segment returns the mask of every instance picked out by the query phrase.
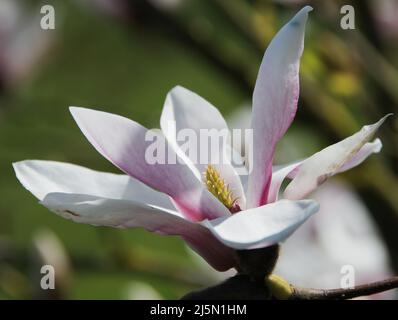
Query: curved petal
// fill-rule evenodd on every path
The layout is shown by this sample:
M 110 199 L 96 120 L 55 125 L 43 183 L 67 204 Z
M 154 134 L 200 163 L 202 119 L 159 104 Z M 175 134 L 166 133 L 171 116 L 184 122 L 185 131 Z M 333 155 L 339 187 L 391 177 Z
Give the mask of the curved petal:
M 272 177 L 268 199 L 268 203 L 275 202 L 278 198 L 279 191 L 282 184 L 285 178 L 293 179 L 297 175 L 300 170 L 301 164 L 306 160 L 301 160 L 291 164 L 282 166 L 274 167 Z M 373 153 L 377 153 L 381 151 L 382 145 L 380 139 L 376 139 L 372 142 L 366 143 L 360 150 L 357 154 L 354 155 L 352 159 L 345 163 L 335 174 L 343 172 L 348 170 L 360 164 L 369 156 Z
M 207 101 L 195 93 L 187 89 L 180 86 L 175 86 L 167 95 L 160 119 L 160 125 L 163 133 L 173 147 L 175 147 L 177 153 L 191 165 L 198 178 L 201 179 L 201 173 L 203 172 L 208 161 L 208 155 L 204 154 L 201 156 L 206 157 L 203 164 L 200 163 L 200 143 L 194 139 L 189 139 L 188 132 L 186 137 L 178 134 L 184 130 L 189 129 L 194 133 L 196 138 L 199 137 L 200 129 L 213 129 L 220 131 L 227 129 L 226 122 L 218 110 Z M 190 152 L 186 154 L 180 147 L 186 143 L 182 138 L 187 138 L 187 144 Z M 206 148 L 206 152 L 209 150 Z
M 316 153 L 304 161 L 300 167 L 296 176 L 288 186 L 284 192 L 284 197 L 293 200 L 301 199 L 305 197 L 314 190 L 331 176 L 341 171 L 347 170 L 356 164 L 360 163 L 364 160 L 364 156 L 368 156 L 371 150 L 378 150 L 377 139 L 374 145 L 365 145 L 372 137 L 376 131 L 382 124 L 389 115 L 387 115 L 374 124 L 365 126 L 359 131 L 353 135 Z
M 234 193 L 234 197 L 238 198 L 241 207 L 245 207 L 245 197 L 242 186 L 238 175 L 230 161 L 233 155 L 228 154 L 230 150 L 228 146 L 229 131 L 226 122 L 220 112 L 212 105 L 204 99 L 195 93 L 178 85 L 170 91 L 167 96 L 162 113 L 160 123 L 163 133 L 176 152 L 189 166 L 200 180 L 208 164 L 212 164 L 219 172 Z
M 306 200 L 296 201 L 282 200 L 277 202 L 260 207 L 239 212 L 227 218 L 220 218 L 213 220 L 204 220 L 202 223 L 224 244 L 235 249 L 252 249 L 266 247 L 282 241 L 288 237 L 303 223 L 313 214 L 319 209 L 319 205 L 313 200 Z
M 297 161 L 297 162 L 283 166 L 279 166 L 275 168 L 273 168 L 272 177 L 270 186 L 269 191 L 267 203 L 271 203 L 277 201 L 280 189 L 281 186 L 285 178 L 287 177 L 298 168 L 299 168 L 302 162 L 303 161 Z
M 188 235 L 183 235 L 181 236 L 193 250 L 203 257 L 213 268 L 219 271 L 226 271 L 232 268 L 236 267 L 236 262 L 235 251 L 229 247 L 220 242 L 207 228 L 203 228 L 206 230 L 199 229 L 195 232 L 193 232 Z
M 115 174 L 96 171 L 80 166 L 68 163 L 38 160 L 28 160 L 19 162 L 13 164 L 16 175 L 22 185 L 41 201 L 47 194 L 56 192 L 67 193 L 74 193 L 90 195 L 112 199 L 120 199 L 131 200 L 172 210 L 175 209 L 170 200 L 169 197 L 148 187 L 144 184 L 126 175 Z
M 354 167 L 359 165 L 371 155 L 371 154 L 380 152 L 382 147 L 382 143 L 380 139 L 376 138 L 373 142 L 369 142 L 365 143 L 361 149 L 348 161 L 343 164 L 343 166 L 335 173 L 340 173 L 348 170 Z M 300 169 L 301 164 L 305 161 L 301 160 L 298 164 L 288 175 L 289 178 L 292 179 L 297 175 Z
M 312 10 L 311 6 L 306 6 L 297 13 L 277 34 L 271 42 L 266 51 L 259 71 L 253 95 L 253 104 L 252 125 L 254 138 L 253 149 L 253 161 L 252 170 L 249 177 L 248 194 L 248 208 L 260 206 L 267 202 L 272 170 L 272 162 L 276 143 L 280 140 L 290 125 L 295 115 L 299 96 L 299 65 L 304 46 L 304 33 L 308 12 Z
M 108 113 L 84 108 L 70 107 L 71 112 L 79 127 L 93 146 L 106 158 L 123 171 L 154 189 L 162 192 L 172 197 L 180 210 L 189 218 L 195 221 L 229 215 L 229 211 L 207 190 L 186 165 L 174 152 L 169 146 L 162 135 L 154 131 L 150 131 L 133 121 L 123 117 Z M 158 159 L 148 159 L 147 151 L 156 148 Z
M 45 206 L 60 216 L 78 223 L 90 224 L 97 226 L 102 226 L 122 228 L 128 228 L 141 227 L 149 231 L 165 235 L 177 235 L 181 236 L 216 269 L 222 271 L 226 270 L 234 266 L 234 258 L 232 250 L 224 246 L 209 233 L 207 229 L 198 224 L 186 220 L 175 211 L 167 210 L 160 210 L 154 207 L 133 201 L 123 200 L 107 199 L 99 197 L 80 194 L 50 193 L 40 202 Z
M 342 166 L 339 170 L 339 172 L 343 172 L 348 170 L 354 167 L 359 165 L 371 155 L 374 153 L 378 153 L 380 152 L 382 147 L 382 143 L 380 139 L 376 138 L 373 142 L 369 142 L 365 143 L 361 149 L 348 161 L 342 165 Z
M 54 192 L 46 195 L 40 203 L 62 217 L 78 223 L 91 224 L 89 225 L 123 228 L 143 227 L 149 231 L 156 232 L 163 234 L 179 234 L 178 231 L 182 230 L 181 223 L 186 226 L 194 223 L 185 220 L 177 211 L 168 210 L 164 211 L 142 203 L 134 201 L 119 199 L 109 199 L 92 195 L 69 193 Z

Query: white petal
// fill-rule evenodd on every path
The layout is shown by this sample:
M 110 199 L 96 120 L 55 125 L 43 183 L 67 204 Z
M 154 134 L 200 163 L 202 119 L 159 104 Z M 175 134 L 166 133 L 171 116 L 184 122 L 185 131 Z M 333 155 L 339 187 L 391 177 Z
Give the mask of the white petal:
M 274 202 L 278 199 L 278 195 L 281 186 L 285 178 L 294 179 L 300 170 L 300 165 L 306 160 L 300 160 L 292 164 L 280 166 L 274 166 L 268 199 L 268 203 Z M 373 153 L 377 153 L 381 151 L 382 145 L 380 139 L 376 139 L 372 142 L 367 142 L 354 157 L 350 160 L 345 163 L 336 173 L 340 173 L 348 170 L 360 164 L 369 156 Z
M 178 85 L 168 93 L 163 110 L 160 123 L 163 133 L 171 145 L 175 148 L 176 152 L 187 164 L 193 171 L 200 181 L 208 164 L 212 164 L 217 170 L 233 192 L 234 197 L 238 198 L 238 201 L 241 207 L 245 207 L 245 197 L 242 185 L 238 175 L 231 163 L 230 159 L 233 156 L 228 153 L 231 151 L 228 145 L 229 137 L 229 131 L 226 122 L 221 114 L 217 109 L 204 99 L 195 93 Z M 217 143 L 212 144 L 211 141 L 204 136 L 206 130 L 210 130 L 214 133 L 212 135 Z M 203 142 L 199 139 L 205 139 L 209 142 L 207 148 L 203 146 Z M 181 148 L 185 148 L 187 146 L 189 151 L 187 155 Z M 180 137 L 184 131 L 189 135 Z
M 284 197 L 293 200 L 301 199 L 305 197 L 314 190 L 331 176 L 340 171 L 346 163 L 354 159 L 354 163 L 357 162 L 354 157 L 361 149 L 372 137 L 376 131 L 382 124 L 389 115 L 387 115 L 374 124 L 365 126 L 358 132 L 351 136 L 316 153 L 304 161 L 294 179 L 288 186 L 284 192 Z M 360 161 L 364 161 L 359 156 Z M 367 151 L 365 154 L 369 154 Z
M 83 108 L 71 107 L 70 110 L 79 127 L 93 146 L 106 158 L 123 171 L 154 189 L 163 192 L 173 198 L 174 202 L 185 215 L 193 220 L 201 220 L 205 218 L 213 218 L 231 214 L 204 186 L 192 173 L 185 163 L 178 158 L 172 149 L 168 145 L 163 135 L 149 130 L 137 123 L 124 117 L 104 112 Z M 146 155 L 153 145 L 158 155 L 157 161 L 151 162 Z M 155 140 L 148 139 L 149 132 Z
M 214 235 L 223 243 L 227 246 L 237 249 L 251 249 L 269 246 L 282 241 L 288 237 L 303 223 L 313 214 L 319 209 L 319 205 L 314 201 L 310 200 L 292 201 L 286 200 L 282 200 L 277 202 L 260 207 L 239 212 L 227 218 L 220 218 L 213 220 L 205 220 L 201 223 L 209 228 Z
M 73 193 L 90 195 L 112 199 L 119 199 L 132 200 L 172 210 L 174 209 L 169 197 L 148 187 L 144 184 L 126 175 L 115 174 L 96 171 L 80 166 L 72 164 L 52 161 L 32 160 L 18 162 L 13 164 L 16 175 L 22 185 L 41 201 L 48 193 Z
M 304 32 L 308 14 L 313 9 L 307 5 L 297 13 L 277 34 L 271 42 L 266 51 L 259 71 L 253 95 L 253 105 L 252 124 L 254 140 L 253 145 L 253 159 L 252 170 L 249 177 L 247 208 L 261 206 L 267 202 L 268 194 L 272 172 L 272 162 L 276 144 L 286 132 L 294 118 L 296 112 L 299 95 L 299 65 L 304 46 Z
M 252 115 L 250 106 L 245 105 L 234 112 L 229 116 L 228 123 L 229 127 L 232 131 L 231 139 L 229 148 L 231 148 L 232 159 L 233 159 L 232 163 L 235 169 L 241 177 L 242 182 L 242 176 L 248 176 L 249 172 L 250 165 L 252 162 L 251 156 L 249 152 L 251 149 L 252 138 L 251 119 Z M 234 131 L 237 130 L 237 134 L 234 138 Z M 244 177 L 245 181 L 247 182 L 248 177 Z M 243 185 L 245 191 L 247 186 Z
M 176 151 L 183 159 L 187 159 L 187 163 L 194 168 L 198 179 L 201 179 L 201 173 L 204 171 L 206 164 L 199 164 L 200 157 L 199 150 L 200 144 L 192 139 L 187 139 L 190 150 L 197 151 L 186 155 L 179 147 L 186 141 L 179 140 L 178 135 L 182 130 L 191 129 L 198 138 L 201 129 L 213 129 L 221 131 L 227 128 L 225 120 L 217 109 L 204 99 L 193 92 L 178 85 L 170 91 L 166 98 L 160 121 L 160 125 L 164 135 L 168 139 L 169 143 L 175 147 Z M 206 148 L 205 152 L 209 151 Z
M 89 224 L 99 226 L 118 227 L 122 228 L 143 227 L 148 230 L 166 234 L 179 234 L 178 231 L 193 223 L 186 220 L 177 212 L 170 210 L 164 211 L 139 202 L 119 199 L 109 199 L 91 195 L 68 193 L 48 193 L 40 203 L 64 218 L 72 220 L 75 222 Z
M 223 245 L 210 234 L 208 230 L 199 224 L 185 220 L 179 213 L 169 210 L 161 210 L 154 207 L 133 201 L 108 199 L 99 197 L 79 194 L 50 193 L 43 199 L 42 204 L 59 215 L 74 222 L 102 226 L 124 228 L 142 227 L 149 231 L 167 235 L 178 235 L 188 242 L 189 245 L 200 254 L 216 269 L 222 271 L 226 270 L 234 266 L 234 258 L 233 251 Z
M 299 168 L 302 162 L 303 161 L 299 161 L 283 166 L 281 166 L 273 167 L 272 178 L 269 191 L 267 203 L 271 203 L 277 201 L 280 189 L 281 186 L 285 178 L 287 177 L 298 168 Z
M 380 152 L 382 148 L 382 144 L 381 140 L 377 138 L 373 142 L 369 142 L 365 143 L 358 153 L 357 153 L 339 169 L 339 172 L 343 172 L 348 170 L 354 167 L 359 165 L 371 155 L 371 154 Z

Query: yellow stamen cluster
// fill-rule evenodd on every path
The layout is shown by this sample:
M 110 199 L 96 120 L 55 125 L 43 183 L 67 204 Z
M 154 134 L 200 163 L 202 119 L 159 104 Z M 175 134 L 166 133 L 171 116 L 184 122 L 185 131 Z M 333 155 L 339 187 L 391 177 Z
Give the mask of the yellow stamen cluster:
M 229 187 L 221 177 L 219 172 L 212 165 L 208 165 L 204 174 L 204 181 L 206 185 L 208 190 L 225 206 L 230 210 L 234 205 L 236 201 L 233 197 L 232 192 Z

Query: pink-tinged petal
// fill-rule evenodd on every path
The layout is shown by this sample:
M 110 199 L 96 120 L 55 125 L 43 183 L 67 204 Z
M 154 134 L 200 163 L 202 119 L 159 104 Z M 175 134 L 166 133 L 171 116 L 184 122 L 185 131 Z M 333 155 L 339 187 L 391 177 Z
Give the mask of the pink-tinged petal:
M 285 178 L 292 174 L 295 170 L 299 168 L 302 162 L 303 161 L 299 161 L 294 163 L 283 166 L 279 166 L 273 169 L 271 182 L 269 190 L 268 199 L 267 203 L 271 203 L 277 201 L 278 199 L 279 192 L 282 184 Z
M 247 186 L 248 175 L 250 170 L 249 166 L 253 161 L 249 152 L 251 149 L 251 145 L 253 141 L 252 131 L 251 126 L 251 120 L 252 114 L 251 110 L 248 106 L 244 106 L 233 112 L 232 116 L 229 116 L 228 123 L 229 126 L 232 130 L 231 139 L 229 147 L 231 151 L 233 161 L 231 162 L 240 176 L 245 194 L 246 194 Z
M 161 210 L 146 204 L 135 201 L 119 199 L 109 199 L 91 195 L 54 192 L 46 195 L 44 199 L 40 202 L 41 204 L 62 217 L 78 223 L 88 224 L 96 226 L 102 226 L 120 228 L 144 227 L 148 231 L 172 235 L 179 234 L 178 232 L 182 230 L 181 224 L 190 225 L 194 223 L 184 219 L 178 212 L 170 210 Z
M 231 163 L 232 154 L 228 144 L 230 134 L 225 120 L 219 111 L 207 101 L 195 93 L 178 85 L 170 91 L 167 96 L 162 113 L 160 123 L 163 133 L 178 155 L 183 159 L 196 175 L 198 179 L 202 178 L 208 164 L 212 164 L 217 170 L 233 192 L 241 207 L 245 207 L 245 195 L 238 175 Z M 207 137 L 206 131 L 213 137 Z
M 305 197 L 323 183 L 331 176 L 341 171 L 346 170 L 356 164 L 358 164 L 364 160 L 364 156 L 369 155 L 373 145 L 365 145 L 373 136 L 376 131 L 382 124 L 389 115 L 387 115 L 374 124 L 365 126 L 359 131 L 353 135 L 316 153 L 304 161 L 300 167 L 296 176 L 288 186 L 284 192 L 284 197 L 288 199 L 295 200 L 301 199 Z M 376 147 L 375 151 L 378 149 L 378 144 L 376 140 Z
M 182 236 L 182 237 L 192 249 L 205 259 L 213 268 L 219 271 L 226 271 L 236 266 L 236 261 L 235 252 L 231 247 L 226 246 L 222 243 L 206 228 L 204 228 L 205 230 L 200 229 L 192 231 L 188 235 Z
M 79 127 L 93 146 L 106 158 L 123 171 L 154 189 L 164 193 L 170 196 L 186 216 L 193 220 L 198 221 L 207 218 L 211 219 L 222 216 L 229 215 L 229 211 L 213 196 L 193 174 L 189 167 L 181 161 L 167 143 L 163 135 L 152 131 L 150 136 L 155 137 L 155 141 L 148 139 L 148 130 L 144 127 L 133 121 L 120 116 L 104 112 L 84 108 L 70 107 L 71 112 Z M 156 140 L 159 146 L 164 146 L 164 156 L 161 160 L 165 163 L 150 163 L 146 157 L 146 153 Z
M 180 86 L 176 86 L 168 93 L 164 105 L 161 116 L 160 123 L 161 128 L 164 135 L 182 158 L 187 160 L 188 164 L 192 165 L 197 176 L 200 179 L 203 172 L 208 161 L 208 157 L 206 156 L 204 163 L 200 164 L 200 143 L 189 137 L 182 136 L 181 132 L 187 129 L 192 131 L 195 135 L 194 138 L 198 139 L 200 134 L 200 130 L 207 129 L 213 129 L 221 132 L 226 130 L 227 126 L 225 120 L 217 109 L 207 101 L 195 93 L 187 89 Z M 186 144 L 192 152 L 186 154 L 180 147 Z M 210 151 L 206 148 L 203 153 Z M 180 140 L 178 138 L 180 133 Z
M 243 211 L 226 218 L 220 218 L 213 220 L 204 220 L 202 223 L 225 245 L 235 249 L 252 249 L 266 247 L 283 241 L 288 237 L 303 223 L 313 214 L 319 209 L 319 205 L 314 201 L 310 200 L 292 201 L 286 200 L 282 200 L 277 202 L 260 207 Z
M 382 148 L 382 144 L 381 140 L 377 138 L 372 142 L 365 143 L 358 153 L 357 153 L 339 169 L 339 172 L 343 172 L 348 170 L 359 165 L 371 155 L 374 153 L 378 153 L 380 152 Z
M 171 210 L 175 209 L 167 195 L 156 191 L 148 187 L 141 182 L 126 175 L 107 173 L 93 170 L 73 164 L 53 161 L 33 160 L 28 160 L 19 162 L 13 164 L 16 175 L 21 184 L 35 196 L 42 201 L 47 194 L 55 192 L 84 194 L 112 199 L 120 199 L 131 200 Z
M 157 208 L 134 201 L 124 200 L 107 199 L 99 197 L 80 194 L 50 193 L 40 202 L 45 206 L 57 214 L 65 218 L 75 222 L 99 226 L 122 228 L 130 228 L 141 227 L 149 231 L 158 233 L 164 235 L 177 235 L 183 238 L 216 269 L 222 271 L 226 270 L 234 266 L 234 258 L 232 250 L 226 247 L 213 237 L 208 230 L 199 224 L 185 220 L 180 214 L 175 211 L 169 210 L 161 210 Z
M 313 9 L 307 5 L 295 15 L 277 34 L 271 42 L 265 53 L 258 75 L 253 97 L 253 104 L 252 125 L 254 138 L 253 149 L 253 164 L 249 167 L 253 168 L 250 174 L 248 189 L 248 208 L 260 206 L 267 202 L 272 170 L 272 161 L 276 144 L 285 133 L 295 116 L 299 94 L 299 65 L 304 46 L 304 34 L 308 13 Z
M 306 160 L 301 160 L 292 164 L 281 166 L 274 167 L 272 177 L 269 193 L 268 199 L 268 203 L 270 203 L 278 200 L 278 195 L 282 184 L 285 178 L 294 179 L 300 170 L 301 164 Z M 381 151 L 382 145 L 380 139 L 375 139 L 375 141 L 366 143 L 360 150 L 357 154 L 354 155 L 352 159 L 346 162 L 335 174 L 346 171 L 360 164 L 369 156 L 373 153 L 377 153 Z
M 336 173 L 340 173 L 348 170 L 359 165 L 371 155 L 374 153 L 378 153 L 380 152 L 382 147 L 382 143 L 380 139 L 376 138 L 373 142 L 369 142 L 365 143 L 358 153 L 357 153 L 339 169 Z M 291 179 L 293 179 L 298 173 L 300 169 L 301 164 L 304 161 L 300 161 L 299 165 L 292 170 L 288 175 L 287 177 Z

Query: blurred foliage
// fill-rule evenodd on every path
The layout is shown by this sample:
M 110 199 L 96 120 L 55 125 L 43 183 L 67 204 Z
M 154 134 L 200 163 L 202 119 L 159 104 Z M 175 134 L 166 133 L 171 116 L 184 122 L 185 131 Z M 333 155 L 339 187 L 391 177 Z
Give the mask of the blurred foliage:
M 0 298 L 19 298 L 34 297 L 34 284 L 29 271 L 32 266 L 33 238 L 43 228 L 51 230 L 65 247 L 65 254 L 71 259 L 72 277 L 68 298 L 127 298 L 128 284 L 132 281 L 140 281 L 151 285 L 165 298 L 177 298 L 191 289 L 212 281 L 187 253 L 179 238 L 163 237 L 138 230 L 118 231 L 76 224 L 59 218 L 41 206 L 15 179 L 11 163 L 23 159 L 45 159 L 71 162 L 99 170 L 118 172 L 115 168 L 98 154 L 85 139 L 69 115 L 68 106 L 73 105 L 97 108 L 129 117 L 149 127 L 158 127 L 163 101 L 168 91 L 178 84 L 197 92 L 218 107 L 225 116 L 249 100 L 264 49 L 275 33 L 302 4 L 287 1 L 273 2 L 257 0 L 180 0 L 175 7 L 164 9 L 154 5 L 155 0 L 120 1 L 126 9 L 121 15 L 111 15 L 106 11 L 74 1 L 44 1 L 55 4 L 57 15 L 57 28 L 54 32 L 55 43 L 37 65 L 34 74 L 18 85 L 4 88 L 0 94 L 0 188 L 2 196 L 0 203 Z M 377 32 L 369 1 L 355 1 L 357 30 L 345 31 L 339 28 L 341 1 L 309 1 L 315 9 L 310 18 L 306 35 L 306 46 L 302 62 L 302 90 L 297 118 L 286 138 L 294 140 L 297 146 L 294 150 L 283 150 L 283 140 L 276 160 L 281 163 L 305 156 L 352 133 L 365 123 L 372 123 L 388 112 L 393 112 L 398 104 L 397 39 L 389 39 Z M 398 269 L 398 248 L 396 230 L 398 226 L 397 139 L 398 119 L 394 116 L 379 132 L 384 145 L 382 154 L 372 157 L 366 164 L 343 176 L 353 183 L 373 213 L 390 250 L 394 267 Z M 43 1 L 26 1 L 33 12 L 38 12 Z

